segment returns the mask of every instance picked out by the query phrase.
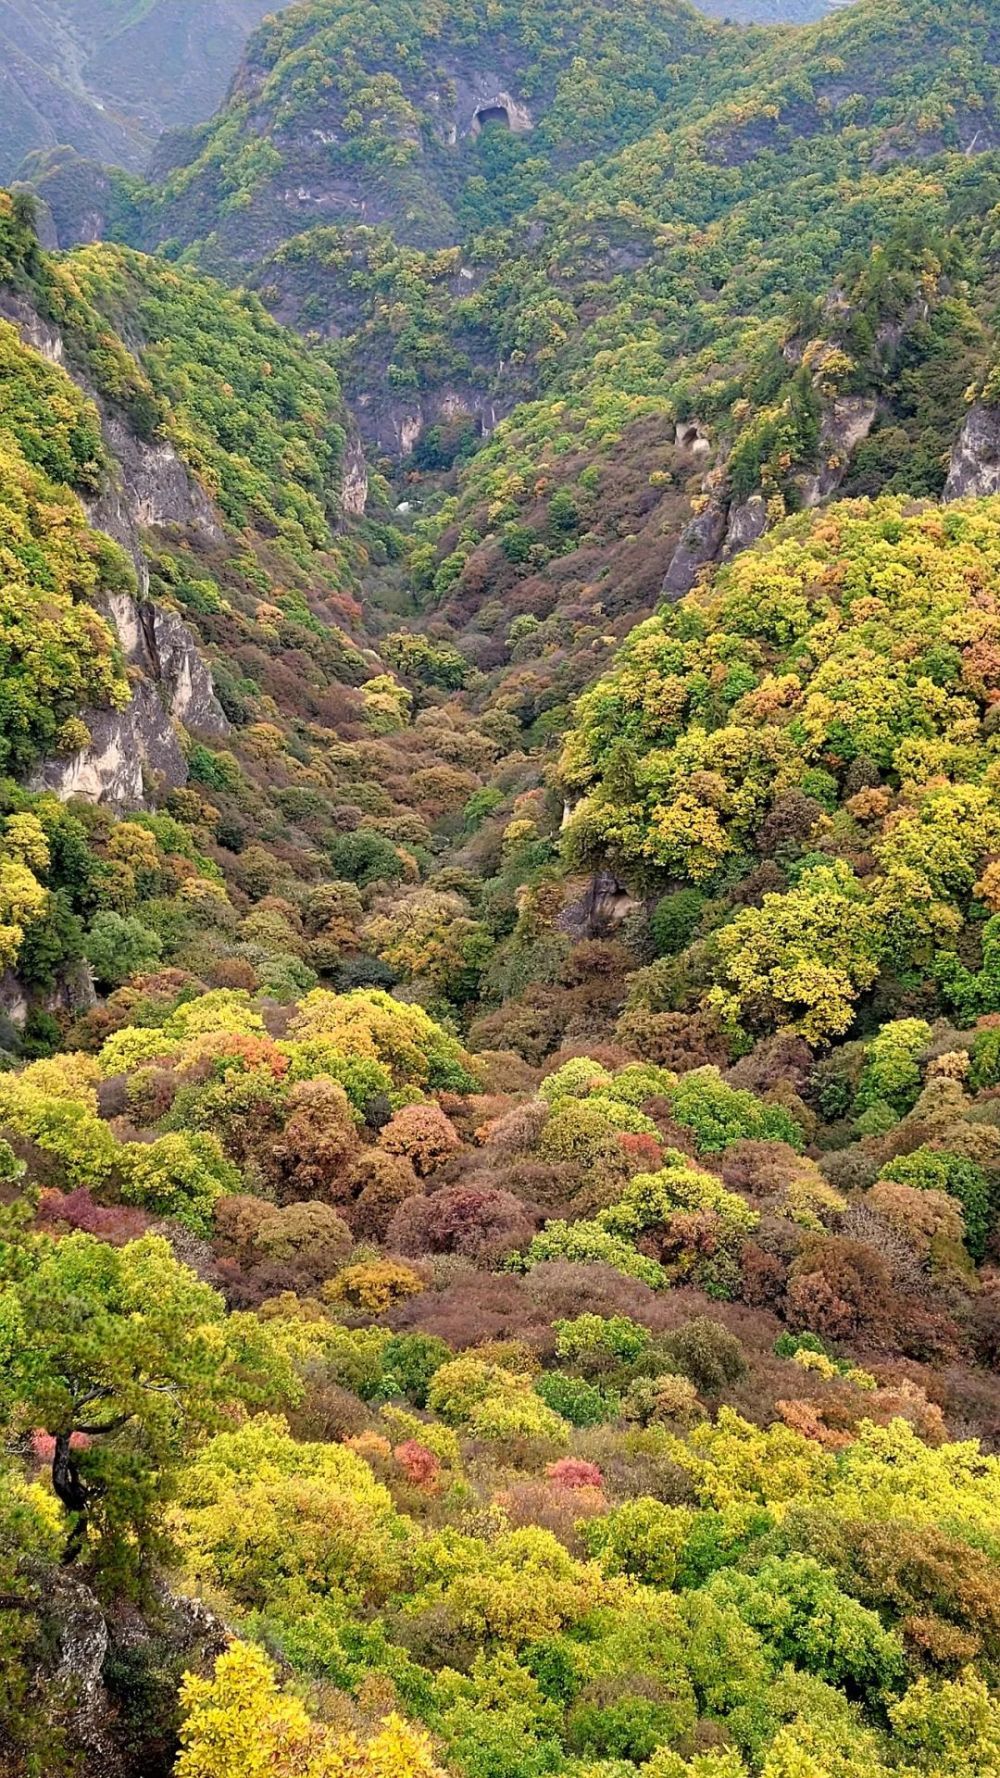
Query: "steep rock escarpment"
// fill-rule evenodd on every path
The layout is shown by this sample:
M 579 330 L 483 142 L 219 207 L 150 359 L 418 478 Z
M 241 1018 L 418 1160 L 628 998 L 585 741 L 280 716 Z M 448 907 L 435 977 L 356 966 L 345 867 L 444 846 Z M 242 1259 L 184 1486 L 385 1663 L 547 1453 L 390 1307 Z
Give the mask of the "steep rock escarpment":
M 753 494 L 741 502 L 729 499 L 718 463 L 712 465 L 702 483 L 702 504 L 680 535 L 663 581 L 663 597 L 674 603 L 692 590 L 702 569 L 716 560 L 726 561 L 756 542 L 768 528 L 768 505 L 761 494 Z M 844 396 L 829 400 L 822 413 L 815 467 L 796 475 L 801 504 L 810 509 L 832 499 L 844 480 L 853 454 L 872 432 L 878 410 L 876 400 L 861 396 Z M 695 422 L 678 430 L 678 442 L 685 445 L 695 462 L 715 455 L 711 441 Z
M 144 807 L 153 788 L 160 793 L 184 784 L 189 773 L 176 725 L 212 741 L 226 738 L 230 726 L 215 693 L 210 669 L 199 651 L 194 634 L 178 614 L 149 600 L 149 572 L 142 535 L 159 530 L 180 531 L 206 546 L 221 544 L 224 532 L 210 501 L 168 440 L 145 442 L 105 402 L 68 360 L 62 336 L 23 298 L 5 290 L 0 297 L 0 312 L 17 326 L 25 342 L 51 362 L 60 364 L 97 406 L 112 467 L 110 479 L 97 497 L 84 505 L 90 523 L 120 544 L 136 568 L 137 597 L 123 591 L 102 594 L 98 605 L 115 629 L 131 673 L 132 698 L 124 710 L 86 710 L 82 714 L 90 735 L 89 744 L 74 755 L 42 761 L 31 777 L 31 787 L 127 810 Z
M 1000 408 L 976 405 L 969 412 L 951 456 L 949 473 L 944 492 L 944 500 L 951 501 L 968 497 L 983 497 L 1000 492 Z

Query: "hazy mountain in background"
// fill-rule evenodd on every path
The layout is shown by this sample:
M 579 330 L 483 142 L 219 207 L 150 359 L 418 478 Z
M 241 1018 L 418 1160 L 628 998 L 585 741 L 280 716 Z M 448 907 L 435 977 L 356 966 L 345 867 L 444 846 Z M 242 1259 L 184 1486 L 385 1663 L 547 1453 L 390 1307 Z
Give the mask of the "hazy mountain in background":
M 210 116 L 222 99 L 239 60 L 249 31 L 269 12 L 283 10 L 260 0 L 35 0 L 0 0 L 0 178 L 11 178 L 31 151 L 66 145 L 89 157 L 142 171 L 152 146 L 164 129 L 197 123 Z M 696 0 L 701 12 L 740 23 L 809 23 L 851 2 L 847 0 Z
M 824 18 L 830 13 L 851 4 L 853 0 L 693 0 L 699 9 L 713 17 L 741 24 L 771 24 L 784 23 L 805 24 Z
M 267 12 L 266 0 L 0 0 L 0 177 L 12 177 L 27 153 L 66 143 L 84 154 L 139 170 L 145 165 L 151 146 L 166 127 L 192 123 L 208 116 L 223 96 L 249 31 Z

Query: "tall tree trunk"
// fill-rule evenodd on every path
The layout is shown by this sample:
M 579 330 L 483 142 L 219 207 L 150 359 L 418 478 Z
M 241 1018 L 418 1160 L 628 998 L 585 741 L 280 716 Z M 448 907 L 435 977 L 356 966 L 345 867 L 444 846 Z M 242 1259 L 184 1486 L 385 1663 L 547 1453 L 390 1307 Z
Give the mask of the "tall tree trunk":
M 70 1565 L 77 1559 L 83 1549 L 87 1534 L 89 1492 L 80 1475 L 78 1466 L 71 1452 L 71 1433 L 61 1433 L 56 1436 L 52 1467 L 53 1488 L 59 1500 L 73 1517 L 73 1522 L 62 1558 L 64 1565 Z

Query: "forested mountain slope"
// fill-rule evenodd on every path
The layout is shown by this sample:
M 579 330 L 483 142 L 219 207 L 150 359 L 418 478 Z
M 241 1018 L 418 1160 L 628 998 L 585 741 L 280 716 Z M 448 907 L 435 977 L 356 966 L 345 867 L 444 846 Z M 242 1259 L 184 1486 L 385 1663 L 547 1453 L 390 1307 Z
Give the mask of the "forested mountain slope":
M 46 0 L 2 0 L 0 16 L 0 179 L 12 178 L 27 154 L 60 144 L 121 165 L 142 169 L 157 138 L 165 128 L 202 121 L 222 99 L 247 35 L 268 10 L 264 0 Z
M 309 2 L 265 23 L 218 118 L 166 148 L 149 183 L 61 155 L 39 170 L 45 231 L 116 238 L 45 252 L 24 190 L 0 203 L 0 1775 L 12 1778 L 748 1778 L 997 1778 L 1000 1773 L 1000 350 L 1000 22 L 979 0 L 865 0 L 797 33 L 715 25 L 676 0 L 655 6 Z

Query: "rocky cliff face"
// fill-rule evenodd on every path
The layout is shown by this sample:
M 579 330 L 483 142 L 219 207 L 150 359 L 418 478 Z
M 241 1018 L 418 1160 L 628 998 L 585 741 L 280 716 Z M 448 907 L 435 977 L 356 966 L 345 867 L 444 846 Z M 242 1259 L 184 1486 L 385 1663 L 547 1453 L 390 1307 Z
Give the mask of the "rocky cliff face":
M 118 541 L 135 564 L 141 593 L 148 593 L 148 569 L 142 547 L 142 534 L 152 530 L 177 529 L 192 534 L 195 540 L 209 546 L 222 544 L 224 532 L 208 496 L 191 475 L 168 440 L 148 443 L 138 438 L 120 418 L 102 409 L 102 430 L 116 469 L 112 483 L 87 509 L 92 524 Z
M 768 508 L 762 495 L 756 494 L 741 502 L 732 501 L 727 494 L 724 450 L 716 447 L 696 421 L 677 428 L 677 442 L 694 470 L 701 463 L 709 465 L 701 483 L 700 505 L 677 542 L 663 582 L 662 595 L 672 603 L 693 589 L 703 568 L 716 560 L 727 561 L 757 541 L 768 528 Z M 864 396 L 846 396 L 830 399 L 823 409 L 816 465 L 796 476 L 802 506 L 815 507 L 834 497 L 845 477 L 853 454 L 871 432 L 877 416 L 877 401 Z M 1000 457 L 1000 423 L 996 437 Z
M 89 744 L 73 756 L 47 759 L 32 774 L 28 787 L 34 791 L 48 790 L 63 800 L 73 797 L 108 806 L 119 812 L 141 809 L 160 796 L 186 782 L 188 773 L 185 755 L 158 686 L 143 679 L 134 686 L 132 698 L 123 711 L 85 710 L 82 714 L 90 734 Z
M 183 532 L 207 547 L 223 543 L 223 529 L 209 499 L 166 439 L 149 444 L 136 436 L 68 362 L 60 334 L 24 298 L 6 290 L 0 294 L 0 313 L 16 325 L 25 341 L 51 362 L 61 364 L 98 407 L 113 471 L 107 485 L 85 509 L 92 525 L 118 541 L 136 567 L 137 597 L 122 591 L 103 594 L 98 605 L 115 629 L 132 674 L 133 696 L 124 711 L 92 710 L 81 713 L 90 733 L 90 743 L 74 756 L 43 761 L 33 775 L 30 787 L 108 805 L 120 811 L 145 807 L 149 800 L 187 782 L 187 765 L 177 727 L 210 740 L 225 740 L 230 726 L 215 693 L 210 670 L 198 649 L 194 635 L 178 614 L 149 600 L 149 571 L 143 543 L 144 535 L 161 531 Z
M 86 963 L 81 961 L 68 970 L 53 989 L 47 993 L 29 990 L 12 970 L 0 972 L 0 1051 L 8 1047 L 6 1024 L 22 1030 L 32 1007 L 41 1005 L 51 1013 L 67 1012 L 75 1016 L 85 1013 L 95 1005 L 97 998 L 91 973 Z
M 108 1609 L 75 1571 L 65 1569 L 46 1575 L 43 1595 L 28 1627 L 39 1649 L 36 1683 L 44 1689 L 47 1714 L 84 1771 L 96 1778 L 128 1778 L 136 1772 L 136 1742 L 138 1736 L 155 1759 L 160 1740 L 169 1747 L 176 1713 L 176 1690 L 184 1670 L 207 1668 L 230 1640 L 226 1625 L 200 1602 L 173 1596 L 164 1589 L 141 1611 L 124 1599 Z
M 1000 409 L 978 405 L 970 410 L 952 453 L 944 495 L 946 502 L 966 497 L 983 497 L 1000 492 Z
M 815 472 L 801 477 L 800 482 L 803 504 L 807 507 L 815 507 L 832 497 L 843 480 L 853 452 L 870 434 L 876 418 L 877 405 L 874 399 L 861 396 L 844 396 L 833 399 L 824 412 L 820 432 L 819 464 Z
M 257 182 L 251 201 L 237 211 L 219 201 L 218 168 L 205 161 L 168 196 L 144 244 L 153 245 L 166 234 L 194 237 L 208 206 L 217 219 L 201 259 L 206 269 L 226 273 L 238 266 L 243 274 L 291 238 L 317 227 L 391 226 L 398 239 L 420 247 L 444 246 L 462 238 L 454 201 L 465 161 L 462 152 L 491 125 L 527 137 L 538 120 L 524 93 L 524 70 L 494 45 L 483 46 L 482 60 L 442 42 L 433 68 L 418 68 L 400 86 L 395 108 L 387 110 L 381 129 L 394 143 L 394 154 L 375 163 L 351 152 L 353 107 L 332 81 L 306 108 L 279 104 L 267 41 L 258 35 L 239 70 L 231 99 L 248 137 L 266 140 L 274 158 L 274 174 Z M 200 132 L 179 131 L 162 138 L 150 167 L 157 180 L 198 159 L 204 144 Z M 317 33 L 317 54 L 337 57 L 339 50 L 325 48 Z

